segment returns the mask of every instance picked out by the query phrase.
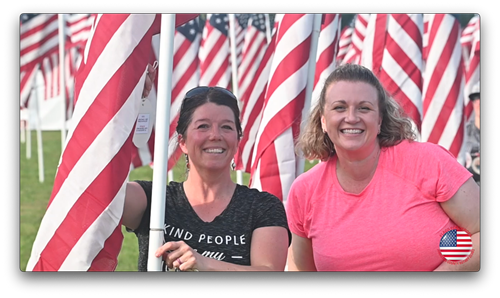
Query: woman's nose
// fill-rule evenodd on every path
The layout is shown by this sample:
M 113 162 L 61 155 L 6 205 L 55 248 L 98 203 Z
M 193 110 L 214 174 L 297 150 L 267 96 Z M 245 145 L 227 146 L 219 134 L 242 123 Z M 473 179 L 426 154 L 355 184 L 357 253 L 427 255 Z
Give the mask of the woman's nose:
M 357 122 L 359 118 L 356 109 L 348 109 L 347 112 L 346 116 L 345 121 L 350 123 Z
M 210 132 L 210 139 L 216 140 L 220 140 L 221 138 L 221 133 L 219 127 L 215 126 L 213 126 Z

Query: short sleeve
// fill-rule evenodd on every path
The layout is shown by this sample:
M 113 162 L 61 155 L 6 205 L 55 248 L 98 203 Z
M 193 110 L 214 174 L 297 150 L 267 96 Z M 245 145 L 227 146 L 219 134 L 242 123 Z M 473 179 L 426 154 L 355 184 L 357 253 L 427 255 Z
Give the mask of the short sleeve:
M 288 196 L 286 203 L 286 210 L 288 221 L 289 227 L 291 232 L 301 237 L 308 238 L 308 229 L 305 225 L 306 219 L 305 221 L 306 208 L 305 204 L 306 196 L 302 193 L 305 188 L 302 181 L 301 176 L 299 176 L 292 184 Z
M 288 222 L 286 212 L 283 204 L 278 198 L 271 194 L 266 192 L 262 192 L 262 198 L 258 200 L 260 203 L 258 209 L 255 223 L 254 224 L 254 228 L 266 227 L 273 226 L 277 226 L 284 227 L 287 231 L 289 238 L 289 245 L 291 242 L 291 236 L 290 231 L 288 226 Z
M 436 180 L 435 198 L 437 202 L 443 202 L 449 200 L 458 190 L 472 175 L 464 166 L 460 164 L 454 156 L 447 150 L 439 145 L 435 145 L 433 155 L 435 163 L 438 165 L 437 173 L 439 175 Z
M 137 235 L 138 232 L 145 232 L 149 233 L 150 219 L 151 209 L 151 205 L 152 181 L 147 181 L 137 180 L 133 182 L 135 182 L 139 184 L 143 189 L 145 193 L 147 200 L 147 205 L 140 223 L 139 227 L 134 231 Z

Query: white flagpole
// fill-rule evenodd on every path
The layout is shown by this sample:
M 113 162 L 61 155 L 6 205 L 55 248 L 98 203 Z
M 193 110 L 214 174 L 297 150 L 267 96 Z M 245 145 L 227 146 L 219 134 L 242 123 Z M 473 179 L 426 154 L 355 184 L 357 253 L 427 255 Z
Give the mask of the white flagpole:
M 171 100 L 173 57 L 173 45 L 175 25 L 175 14 L 161 14 L 161 21 L 158 75 L 158 82 L 163 82 L 158 86 L 157 103 L 157 108 L 155 128 L 155 143 L 154 147 L 155 157 L 153 175 L 153 181 L 151 205 L 151 211 L 150 232 L 148 262 L 147 267 L 149 271 L 162 271 L 162 259 L 154 256 L 155 251 L 164 243 L 164 235 L 163 231 L 165 219 L 165 203 L 167 174 L 169 130 L 170 123 L 169 120 Z
M 234 14 L 229 14 L 229 20 L 230 24 L 229 28 L 230 32 L 231 57 L 232 71 L 232 85 L 233 93 L 238 99 L 238 104 L 241 112 L 242 103 L 239 99 L 239 90 L 238 81 L 237 66 L 236 47 L 235 24 L 235 18 Z M 236 172 L 237 183 L 241 185 L 243 184 L 243 176 L 242 171 L 238 170 Z
M 64 14 L 58 14 L 59 44 L 59 68 L 60 72 L 59 76 L 60 82 L 60 97 L 62 101 L 62 115 L 61 140 L 62 152 L 64 151 L 66 134 L 66 113 L 65 78 L 65 58 L 64 60 L 65 52 L 65 21 Z
M 38 161 L 39 179 L 40 183 L 44 183 L 44 169 L 43 148 L 43 144 L 41 126 L 42 126 L 40 112 L 40 98 L 37 93 L 39 92 L 33 92 L 34 97 L 33 100 L 35 104 L 36 123 L 37 141 Z
M 318 44 L 319 35 L 321 27 L 322 14 L 315 14 L 313 22 L 313 27 L 311 39 L 311 45 L 308 68 L 308 74 L 306 87 L 305 94 L 306 94 L 304 106 L 302 113 L 301 130 L 302 130 L 309 116 L 314 80 L 316 65 L 316 60 Z M 297 158 L 296 171 L 296 176 L 297 176 L 304 172 L 305 162 L 305 158 L 300 156 Z
M 271 36 L 271 29 L 270 18 L 268 13 L 266 13 L 265 15 L 264 13 L 266 25 L 266 35 L 267 43 L 269 43 L 270 42 L 272 37 Z

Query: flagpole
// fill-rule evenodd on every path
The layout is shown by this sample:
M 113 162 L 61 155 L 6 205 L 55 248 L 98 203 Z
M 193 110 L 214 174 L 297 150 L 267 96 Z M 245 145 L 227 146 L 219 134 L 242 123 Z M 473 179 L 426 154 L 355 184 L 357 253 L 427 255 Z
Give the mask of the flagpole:
M 65 41 L 65 31 L 64 14 L 59 14 L 58 17 L 59 33 L 58 38 L 59 36 L 59 65 L 60 75 L 59 73 L 60 84 L 59 88 L 60 92 L 60 97 L 62 101 L 62 112 L 63 118 L 62 116 L 61 131 L 61 143 L 62 153 L 64 150 L 66 134 L 66 110 L 65 87 L 65 78 L 64 63 Z
M 305 98 L 304 107 L 302 111 L 301 124 L 301 130 L 302 130 L 309 116 L 312 96 L 312 92 L 314 87 L 314 80 L 316 65 L 316 60 L 318 44 L 319 35 L 321 28 L 322 14 L 315 14 L 313 21 L 313 28 L 311 38 L 311 44 L 309 60 L 308 69 L 308 74 L 306 87 L 305 94 Z M 305 162 L 305 158 L 299 155 L 297 159 L 296 170 L 296 177 L 304 172 Z
M 238 81 L 237 68 L 236 45 L 235 22 L 235 18 L 234 14 L 229 14 L 229 21 L 230 25 L 229 27 L 231 52 L 232 76 L 232 85 L 233 93 L 238 99 L 238 105 L 241 110 L 243 103 L 239 99 L 239 90 Z M 237 170 L 236 175 L 237 183 L 241 185 L 243 184 L 243 176 L 241 170 Z
M 41 126 L 42 126 L 40 112 L 40 98 L 37 93 L 39 92 L 35 92 L 33 94 L 34 96 L 33 100 L 35 104 L 36 120 L 37 145 L 38 161 L 38 165 L 39 179 L 40 183 L 44 183 L 44 169 L 43 148 L 43 144 Z
M 157 110 L 155 128 L 155 142 L 154 146 L 155 158 L 153 174 L 153 179 L 151 205 L 150 235 L 148 261 L 147 265 L 148 271 L 162 271 L 162 258 L 156 258 L 154 254 L 157 249 L 164 244 L 164 234 L 163 230 L 165 221 L 165 203 L 167 174 L 168 154 L 169 128 L 170 124 L 169 120 L 171 100 L 173 57 L 173 45 L 175 25 L 175 14 L 161 14 L 161 21 L 158 75 L 158 82 L 163 82 L 158 85 L 157 106 Z

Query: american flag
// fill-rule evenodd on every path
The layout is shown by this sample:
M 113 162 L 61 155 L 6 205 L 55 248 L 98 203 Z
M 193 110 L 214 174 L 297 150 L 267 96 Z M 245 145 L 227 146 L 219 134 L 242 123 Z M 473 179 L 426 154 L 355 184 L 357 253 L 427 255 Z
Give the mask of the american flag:
M 42 73 L 44 79 L 45 85 L 44 83 L 45 88 L 44 97 L 45 100 L 50 99 L 56 97 L 60 94 L 59 85 L 60 87 L 60 81 L 59 77 L 60 73 L 59 64 L 59 51 L 52 54 L 43 58 L 40 69 Z
M 28 107 L 28 103 L 32 90 L 35 86 L 36 76 L 40 68 L 40 64 L 44 57 L 54 51 L 57 51 L 59 42 L 58 38 L 58 16 L 55 14 L 21 14 L 20 19 L 20 101 L 21 109 Z
M 245 32 L 244 41 L 242 51 L 242 58 L 238 68 L 238 78 L 239 82 L 238 87 L 238 94 L 240 101 L 245 102 L 249 96 L 246 92 L 260 64 L 265 51 L 267 47 L 266 28 L 266 23 L 264 14 L 252 14 L 249 20 L 249 24 Z
M 250 16 L 250 14 L 235 14 L 235 37 L 236 41 L 235 43 L 236 53 L 237 69 L 240 65 L 242 60 L 243 54 L 244 41 L 245 39 L 246 31 L 248 27 Z
M 460 159 L 459 153 L 462 146 L 464 135 L 464 97 L 463 93 L 464 83 L 463 59 L 460 41 L 460 25 L 457 19 L 451 14 L 424 14 L 424 22 L 428 22 L 425 27 L 423 44 L 425 45 L 423 54 L 425 66 L 423 73 L 423 90 L 422 94 L 423 106 L 423 114 L 421 140 L 441 145 L 448 150 L 456 157 Z
M 449 261 L 462 261 L 468 258 L 471 253 L 472 249 L 472 241 L 471 237 L 468 232 L 458 228 L 449 231 L 443 235 L 440 241 L 440 251 L 444 258 Z
M 21 14 L 20 21 L 20 72 L 30 69 L 36 64 L 40 63 L 43 58 L 52 54 L 58 51 L 59 41 L 58 32 L 59 34 L 58 15 L 56 14 Z
M 316 64 L 314 82 L 314 86 L 311 101 L 311 111 L 319 98 L 319 96 L 325 80 L 331 72 L 335 69 L 336 63 L 335 59 L 337 56 L 339 46 L 340 30 L 340 23 L 341 19 L 340 14 L 323 14 L 323 22 L 320 29 L 316 59 Z
M 199 84 L 205 86 L 218 86 L 229 89 L 231 77 L 230 56 L 230 52 L 228 32 L 229 27 L 228 16 L 227 14 L 207 14 L 207 20 L 203 29 L 201 43 L 199 51 L 200 71 L 200 80 Z
M 20 106 L 22 109 L 28 107 L 28 104 L 31 92 L 34 87 L 35 87 L 36 75 L 39 69 L 39 64 L 35 64 L 31 69 L 26 69 L 25 71 L 21 72 L 20 85 Z
M 285 14 L 280 21 L 276 34 L 276 47 L 271 67 L 262 116 L 254 147 L 250 182 L 250 186 L 273 194 L 282 200 L 286 200 L 291 184 L 296 177 L 296 157 L 294 151 L 294 142 L 300 130 L 300 123 L 305 100 L 305 92 L 308 74 L 309 53 L 311 48 L 311 38 L 314 14 Z
M 185 93 L 199 84 L 199 67 L 198 52 L 200 45 L 201 33 L 199 27 L 199 18 L 196 18 L 176 28 L 174 36 L 174 50 L 172 80 L 172 89 L 171 100 L 169 136 L 168 163 L 167 168 L 172 170 L 182 153 L 177 144 L 177 135 L 175 131 L 179 115 L 180 106 Z M 146 165 L 152 165 L 154 161 L 154 141 L 155 129 L 153 131 L 147 147 L 135 148 L 138 153 L 134 153 L 133 162 L 134 168 Z M 159 49 L 160 35 L 155 35 L 152 40 L 154 61 L 159 59 Z M 156 107 L 156 91 L 158 84 L 158 77 L 157 75 L 152 91 L 148 97 Z
M 251 163 L 255 141 L 261 120 L 262 112 L 264 105 L 270 70 L 274 55 L 276 35 L 273 35 L 270 42 L 267 46 L 263 57 L 243 98 L 242 99 L 243 103 L 241 115 L 241 123 L 243 132 L 243 136 L 240 141 L 237 153 L 236 152 L 235 159 L 236 169 L 241 170 L 247 173 L 251 173 Z
M 367 23 L 361 51 L 358 63 L 372 70 L 376 76 L 379 76 L 381 69 L 382 60 L 384 52 L 387 32 L 387 21 L 388 19 L 387 14 L 370 14 L 368 18 L 368 23 Z
M 422 48 L 423 14 L 391 14 L 384 17 L 382 26 L 385 28 L 387 22 L 387 32 L 385 35 L 385 41 L 384 46 L 381 52 L 382 56 L 381 62 L 373 63 L 374 72 L 379 75 L 381 82 L 389 93 L 402 107 L 408 116 L 412 119 L 420 133 L 422 118 L 422 89 L 423 85 L 422 78 L 423 61 L 422 56 Z M 380 74 L 378 71 L 380 66 Z M 375 34 L 378 34 L 376 29 Z
M 61 162 L 58 168 L 50 201 L 33 245 L 31 256 L 26 271 L 111 271 L 115 269 L 123 238 L 121 231 L 121 223 L 126 185 L 130 168 L 133 129 L 138 112 L 151 48 L 151 39 L 153 34 L 158 33 L 160 26 L 160 15 L 140 14 L 104 14 L 98 16 L 93 33 L 87 44 L 87 51 L 76 78 L 75 87 L 75 95 L 78 99 L 67 137 L 67 143 L 61 157 Z
M 461 42 L 464 53 L 467 53 L 467 56 L 464 56 L 465 70 L 464 104 L 464 112 L 466 120 L 470 119 L 473 111 L 472 104 L 468 96 L 473 86 L 480 81 L 480 21 L 479 16 L 476 15 L 471 19 L 466 27 L 462 32 Z
M 351 26 L 345 26 L 342 30 L 340 36 L 338 53 L 336 58 L 337 64 L 341 64 L 344 59 L 347 52 L 351 43 L 352 38 L 352 34 L 354 30 L 355 29 Z
M 368 24 L 369 14 L 357 14 L 355 17 L 354 26 L 354 30 L 352 34 L 351 43 L 342 63 L 344 64 L 347 63 L 359 64 L 361 57 L 361 53 L 363 49 L 363 44 L 366 33 L 366 29 Z
M 462 31 L 460 40 L 464 54 L 464 58 L 467 63 L 470 56 L 473 45 L 474 35 L 477 30 L 478 30 L 480 22 L 480 17 L 476 14 L 471 18 L 466 26 Z
M 75 46 L 84 47 L 90 34 L 93 23 L 95 19 L 95 14 L 68 14 L 66 18 L 67 29 L 69 36 L 69 46 L 73 47 Z

